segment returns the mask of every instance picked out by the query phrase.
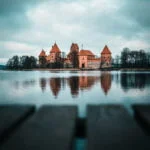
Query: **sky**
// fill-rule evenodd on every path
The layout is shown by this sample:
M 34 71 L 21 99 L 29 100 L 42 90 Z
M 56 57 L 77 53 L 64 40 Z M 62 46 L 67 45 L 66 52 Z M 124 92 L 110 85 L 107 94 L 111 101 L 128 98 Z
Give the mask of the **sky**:
M 5 64 L 9 58 L 15 55 L 21 56 L 24 55 L 32 55 L 37 57 L 43 48 L 48 54 L 53 44 L 56 42 L 61 50 L 62 51 L 67 53 L 70 49 L 71 43 L 78 43 L 79 47 L 85 49 L 93 51 L 94 54 L 100 56 L 100 53 L 106 44 L 112 52 L 113 57 L 120 54 L 123 48 L 127 47 L 132 50 L 136 50 L 143 49 L 146 51 L 150 52 L 150 16 L 149 18 L 150 10 L 149 8 L 150 4 L 150 0 L 75 0 L 24 0 L 0 0 L 0 64 Z

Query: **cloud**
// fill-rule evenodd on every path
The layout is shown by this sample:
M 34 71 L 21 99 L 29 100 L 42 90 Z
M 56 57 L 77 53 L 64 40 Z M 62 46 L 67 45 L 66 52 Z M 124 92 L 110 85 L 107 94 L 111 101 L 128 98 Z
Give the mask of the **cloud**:
M 131 1 L 127 0 L 127 2 L 124 6 L 124 11 L 125 15 L 126 15 L 132 20 L 136 22 L 140 25 L 142 26 L 140 27 L 145 27 L 143 28 L 149 30 L 150 26 L 150 21 L 149 17 L 150 11 L 149 7 L 150 5 L 150 1 L 148 0 L 133 0 Z
M 5 62 L 3 61 L 7 59 L 6 58 L 12 57 L 14 55 L 19 55 L 17 56 L 26 55 L 31 55 L 38 56 L 38 47 L 35 45 L 33 45 L 22 43 L 10 41 L 5 41 L 7 42 L 0 42 L 0 47 L 4 48 L 3 49 L 3 51 L 0 51 L 0 56 L 2 56 L 1 61 L 1 62 Z M 5 59 L 2 58 L 6 57 L 5 58 Z
M 132 49 L 141 49 L 150 50 L 150 32 L 149 28 L 150 26 L 149 11 L 148 7 L 150 3 L 148 0 L 135 0 L 131 1 L 127 0 L 76 0 L 78 1 L 68 0 L 59 1 L 53 0 L 25 0 L 27 1 L 14 0 L 13 2 L 10 0 L 0 0 L 0 34 L 0 58 L 8 58 L 13 55 L 17 54 L 21 55 L 26 54 L 38 56 L 38 55 L 43 47 L 48 53 L 52 44 L 56 41 L 62 51 L 68 52 L 69 49 L 72 42 L 77 42 L 81 48 L 82 43 L 84 49 L 91 49 L 95 54 L 99 55 L 105 44 L 108 44 L 113 54 L 113 56 L 120 53 L 123 47 L 128 47 Z M 4 49 L 5 53 L 2 53 Z

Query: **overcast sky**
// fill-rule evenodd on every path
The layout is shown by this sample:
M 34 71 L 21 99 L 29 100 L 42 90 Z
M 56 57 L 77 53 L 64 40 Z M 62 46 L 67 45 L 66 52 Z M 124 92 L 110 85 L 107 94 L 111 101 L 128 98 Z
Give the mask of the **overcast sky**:
M 8 59 L 14 55 L 31 55 L 38 56 L 42 48 L 49 54 L 52 44 L 56 41 L 61 51 L 68 52 L 70 48 L 72 42 L 78 43 L 80 48 L 83 43 L 83 49 L 88 49 L 93 51 L 96 55 L 100 55 L 101 49 L 107 44 L 115 57 L 116 54 L 119 54 L 124 47 L 128 47 L 133 50 L 143 49 L 150 52 L 150 10 L 149 8 L 150 4 L 150 0 L 75 0 L 77 1 L 71 0 L 0 0 L 0 64 L 5 63 Z

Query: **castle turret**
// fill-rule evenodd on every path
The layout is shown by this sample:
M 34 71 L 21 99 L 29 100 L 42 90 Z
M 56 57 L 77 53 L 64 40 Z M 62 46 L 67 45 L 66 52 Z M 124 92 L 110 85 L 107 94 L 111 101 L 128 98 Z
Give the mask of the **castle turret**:
M 45 51 L 42 49 L 41 53 L 39 55 L 39 64 L 42 68 L 43 67 L 46 65 L 47 59 L 46 61 L 47 56 Z
M 78 56 L 79 52 L 79 47 L 77 43 L 72 43 L 71 48 L 70 46 L 70 51 L 68 55 L 68 59 L 69 59 L 73 67 L 74 68 L 78 68 L 79 66 L 79 60 Z
M 72 44 L 70 48 L 70 52 L 79 52 L 79 47 L 77 43 L 72 43 Z
M 47 58 L 48 62 L 52 63 L 60 61 L 61 57 L 61 51 L 56 43 L 52 46 L 52 47 L 50 51 L 50 54 Z
M 52 47 L 50 51 L 50 53 L 61 53 L 61 52 L 57 44 L 55 43 Z
M 39 57 L 46 57 L 46 54 L 44 50 L 42 48 L 41 54 L 40 52 Z
M 111 67 L 111 52 L 106 44 L 105 46 L 101 53 L 101 68 L 106 68 Z

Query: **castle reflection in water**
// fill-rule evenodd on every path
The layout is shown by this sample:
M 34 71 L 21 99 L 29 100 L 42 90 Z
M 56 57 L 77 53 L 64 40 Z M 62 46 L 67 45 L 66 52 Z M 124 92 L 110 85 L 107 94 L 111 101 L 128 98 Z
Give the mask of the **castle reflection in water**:
M 111 87 L 111 83 L 112 77 L 110 73 L 109 72 L 105 73 L 107 72 L 103 73 L 102 72 L 101 76 L 72 76 L 68 78 L 61 78 L 55 77 L 47 79 L 45 78 L 41 78 L 40 81 L 40 86 L 42 91 L 44 92 L 46 90 L 47 86 L 49 86 L 54 96 L 57 97 L 60 91 L 67 86 L 70 88 L 70 92 L 73 97 L 79 96 L 78 95 L 80 90 L 82 91 L 86 90 L 90 90 L 96 83 L 100 82 L 102 90 L 103 90 L 106 96 Z
M 40 86 L 43 92 L 44 92 L 48 84 L 54 96 L 57 97 L 60 91 L 67 86 L 70 88 L 70 92 L 73 97 L 77 97 L 79 93 L 79 91 L 90 90 L 91 90 L 94 85 L 97 84 L 97 86 L 101 86 L 100 87 L 106 96 L 108 94 L 111 89 L 111 86 L 113 81 L 117 83 L 117 84 L 121 84 L 121 88 L 122 88 L 124 92 L 128 92 L 131 89 L 138 89 L 143 90 L 146 85 L 150 85 L 150 82 L 149 75 L 144 74 L 140 73 L 133 73 L 129 74 L 125 73 L 115 74 L 111 74 L 111 72 L 102 72 L 100 76 L 74 76 L 66 78 L 52 78 L 48 79 L 44 78 L 40 79 Z
M 135 73 L 125 73 L 127 72 L 115 73 L 116 74 L 109 72 L 101 72 L 99 76 L 91 76 L 85 75 L 79 76 L 59 77 L 44 78 L 40 78 L 38 82 L 34 81 L 35 80 L 29 81 L 15 82 L 14 85 L 16 89 L 22 86 L 25 88 L 31 87 L 39 85 L 41 89 L 42 92 L 44 93 L 47 89 L 51 91 L 54 97 L 57 98 L 62 89 L 68 88 L 73 98 L 79 97 L 78 96 L 80 91 L 91 91 L 94 86 L 98 87 L 99 85 L 99 89 L 103 91 L 103 93 L 107 96 L 109 93 L 112 87 L 112 82 L 114 82 L 119 85 L 120 85 L 120 88 L 125 92 L 127 92 L 132 89 L 138 89 L 143 90 L 146 86 L 150 86 L 150 81 L 149 74 L 139 73 L 133 72 Z

